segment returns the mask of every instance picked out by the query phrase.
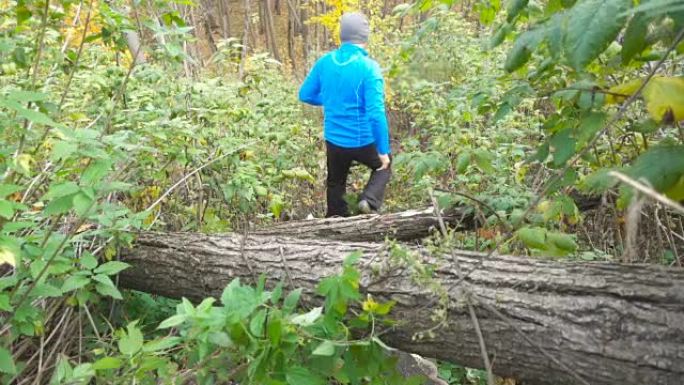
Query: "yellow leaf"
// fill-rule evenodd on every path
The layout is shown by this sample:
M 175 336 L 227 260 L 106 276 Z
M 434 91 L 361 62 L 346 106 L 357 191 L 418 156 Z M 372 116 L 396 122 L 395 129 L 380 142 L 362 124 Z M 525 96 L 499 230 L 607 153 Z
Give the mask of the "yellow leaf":
M 16 258 L 14 252 L 13 252 L 7 248 L 0 248 L 0 266 L 6 263 L 14 267 L 16 264 Z
M 364 311 L 369 312 L 374 312 L 377 308 L 380 305 L 371 298 L 370 294 L 367 298 L 367 300 L 363 302 L 362 307 Z
M 647 109 L 652 118 L 657 121 L 661 121 L 670 114 L 674 121 L 679 121 L 684 120 L 684 78 L 678 77 L 653 77 L 643 91 L 643 96 L 646 102 Z
M 680 121 L 684 120 L 684 78 L 680 77 L 669 77 L 657 76 L 652 78 L 643 90 L 642 95 L 646 103 L 646 108 L 653 119 L 659 122 L 666 118 L 674 119 L 674 121 Z M 637 91 L 643 82 L 643 79 L 636 79 L 626 83 L 612 87 L 608 90 L 609 94 L 606 97 L 606 103 L 611 104 L 620 103 Z
M 684 176 L 682 176 L 675 184 L 662 193 L 673 200 L 678 201 L 684 200 Z
M 637 91 L 642 84 L 643 80 L 639 79 L 635 79 L 626 83 L 612 87 L 608 90 L 609 94 L 607 94 L 605 100 L 606 104 L 613 104 L 620 103 Z
M 18 171 L 23 174 L 26 175 L 30 173 L 31 166 L 30 165 L 33 160 L 33 159 L 30 155 L 26 154 L 19 154 L 14 160 L 15 166 L 17 170 Z

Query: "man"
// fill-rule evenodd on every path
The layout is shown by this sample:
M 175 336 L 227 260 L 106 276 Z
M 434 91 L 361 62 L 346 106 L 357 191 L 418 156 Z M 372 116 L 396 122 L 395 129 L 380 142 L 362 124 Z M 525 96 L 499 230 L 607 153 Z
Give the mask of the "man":
M 386 186 L 391 176 L 389 133 L 385 114 L 384 95 L 384 82 L 379 65 L 369 57 L 366 50 L 369 33 L 369 22 L 362 13 L 347 13 L 342 16 L 340 30 L 341 46 L 336 50 L 328 53 L 318 60 L 300 88 L 299 99 L 307 104 L 324 107 L 324 134 L 327 150 L 327 217 L 350 215 L 344 197 L 349 170 L 354 161 L 363 164 L 372 170 L 370 178 L 361 195 L 358 206 L 361 213 L 368 213 L 379 210 L 382 204 Z

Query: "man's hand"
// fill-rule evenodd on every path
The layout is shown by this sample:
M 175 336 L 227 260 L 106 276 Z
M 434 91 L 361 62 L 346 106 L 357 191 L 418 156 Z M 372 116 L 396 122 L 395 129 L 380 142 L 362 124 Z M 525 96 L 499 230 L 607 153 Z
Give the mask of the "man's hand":
M 390 159 L 389 154 L 378 154 L 379 158 L 382 163 L 381 167 L 376 170 L 379 171 L 384 170 L 389 168 L 391 162 Z

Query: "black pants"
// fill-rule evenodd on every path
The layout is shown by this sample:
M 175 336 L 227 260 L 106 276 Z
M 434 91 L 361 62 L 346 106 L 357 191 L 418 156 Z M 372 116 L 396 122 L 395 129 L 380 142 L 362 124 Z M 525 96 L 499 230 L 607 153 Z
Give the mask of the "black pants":
M 374 144 L 358 148 L 344 148 L 326 141 L 327 151 L 327 217 L 336 216 L 349 216 L 347 204 L 343 197 L 346 191 L 347 179 L 351 165 L 355 161 L 369 167 L 372 171 L 369 179 L 359 199 L 367 201 L 374 210 L 378 210 L 382 204 L 386 186 L 389 181 L 391 174 L 390 168 L 378 171 L 382 164 Z

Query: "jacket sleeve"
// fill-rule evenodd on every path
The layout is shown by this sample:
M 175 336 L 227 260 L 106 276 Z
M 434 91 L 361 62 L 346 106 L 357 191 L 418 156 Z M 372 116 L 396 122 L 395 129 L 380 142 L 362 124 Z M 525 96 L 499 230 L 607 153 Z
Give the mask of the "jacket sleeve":
M 315 63 L 315 64 L 302 84 L 299 90 L 299 101 L 316 106 L 321 106 L 322 102 L 320 78 L 320 60 Z
M 384 82 L 380 68 L 377 63 L 372 62 L 369 73 L 364 82 L 363 93 L 366 110 L 372 130 L 373 135 L 376 147 L 379 154 L 389 154 L 391 151 L 389 140 L 389 131 L 385 111 L 384 88 Z

